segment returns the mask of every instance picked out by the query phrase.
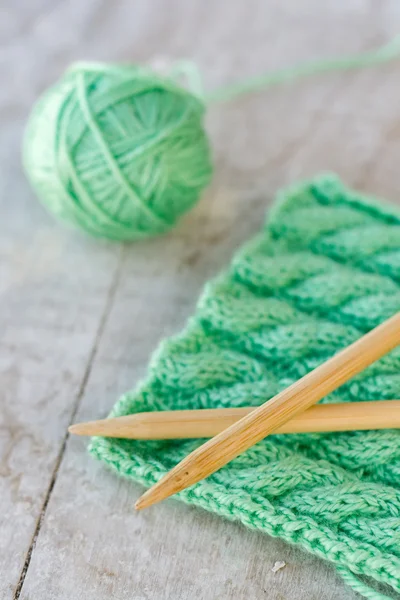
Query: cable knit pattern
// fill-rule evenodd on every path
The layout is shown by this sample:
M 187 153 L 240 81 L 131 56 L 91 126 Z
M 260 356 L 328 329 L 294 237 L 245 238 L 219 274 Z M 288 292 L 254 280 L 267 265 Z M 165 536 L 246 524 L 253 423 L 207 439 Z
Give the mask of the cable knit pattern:
M 326 175 L 281 192 L 263 231 L 236 255 L 229 270 L 207 284 L 196 311 L 181 334 L 162 342 L 150 363 L 148 377 L 137 389 L 126 394 L 114 407 L 113 417 L 139 411 L 255 405 L 261 404 L 400 309 L 400 211 L 346 189 L 336 177 Z M 204 481 L 178 495 L 183 500 L 281 538 L 334 563 L 346 582 L 362 595 L 373 600 L 396 597 L 400 589 L 400 431 L 392 430 L 344 433 L 276 435 L 266 438 Z M 122 475 L 150 486 L 200 444 L 199 440 L 146 442 L 93 438 L 90 452 Z M 400 398 L 400 350 L 396 349 L 324 399 L 323 403 Z

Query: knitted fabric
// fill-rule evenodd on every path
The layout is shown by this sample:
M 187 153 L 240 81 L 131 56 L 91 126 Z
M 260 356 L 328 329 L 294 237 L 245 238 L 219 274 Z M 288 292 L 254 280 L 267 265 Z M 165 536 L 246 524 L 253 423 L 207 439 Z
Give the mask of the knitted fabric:
M 228 270 L 206 285 L 194 315 L 181 334 L 162 342 L 151 362 L 147 379 L 118 402 L 111 415 L 118 416 L 140 411 L 258 405 L 279 392 L 400 309 L 400 211 L 347 189 L 333 176 L 322 176 L 281 193 L 262 232 L 237 254 Z M 335 564 L 346 582 L 369 599 L 395 598 L 400 590 L 400 430 L 377 431 L 310 434 L 273 435 L 263 440 L 207 479 L 180 493 L 180 499 L 295 544 Z M 150 486 L 202 442 L 198 440 L 150 442 L 93 438 L 90 452 L 122 475 Z M 398 348 L 325 398 L 322 402 L 343 402 L 400 398 L 400 352 Z

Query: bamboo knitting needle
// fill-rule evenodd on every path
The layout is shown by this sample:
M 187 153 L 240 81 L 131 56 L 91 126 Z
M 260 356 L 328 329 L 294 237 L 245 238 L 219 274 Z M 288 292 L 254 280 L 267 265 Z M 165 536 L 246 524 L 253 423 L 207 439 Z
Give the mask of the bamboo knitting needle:
M 297 414 L 308 408 L 394 348 L 400 343 L 400 311 L 392 317 L 337 354 L 329 360 L 309 373 L 298 381 L 205 443 L 189 455 L 139 498 L 135 505 L 136 509 L 142 509 L 158 502 L 188 487 L 210 475 L 247 449 L 277 429 Z
M 75 424 L 69 427 L 69 432 L 78 435 L 99 436 L 143 440 L 205 438 L 214 436 L 253 411 L 255 407 L 211 409 L 145 412 L 114 418 Z M 313 406 L 278 428 L 275 433 L 295 433 L 330 432 L 377 429 L 400 428 L 400 400 L 391 400 L 387 401 L 339 403 Z

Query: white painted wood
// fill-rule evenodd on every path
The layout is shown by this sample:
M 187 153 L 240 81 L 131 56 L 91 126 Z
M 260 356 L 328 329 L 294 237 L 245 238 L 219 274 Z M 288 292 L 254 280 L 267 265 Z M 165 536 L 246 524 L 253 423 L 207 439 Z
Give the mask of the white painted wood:
M 102 315 L 106 312 L 108 295 L 119 255 L 115 250 L 97 248 L 78 241 L 73 245 L 53 227 L 39 223 L 35 233 L 29 210 L 20 213 L 22 236 L 14 229 L 8 232 L 4 226 L 0 238 L 0 262 L 6 267 L 2 270 L 0 304 L 0 536 L 0 594 L 12 591 L 12 587 L 18 579 L 35 529 L 65 435 L 65 430 L 72 416 L 100 326 Z M 85 285 L 90 272 L 91 284 Z M 7 213 L 13 215 L 15 204 Z M 87 291 L 83 296 L 80 292 L 83 286 Z
M 397 2 L 371 3 L 365 0 L 239 2 L 137 0 L 47 2 L 36 0 L 21 8 L 11 5 L 0 25 L 1 44 L 0 77 L 8 84 L 0 87 L 2 142 L 0 146 L 0 408 L 0 599 L 81 600 L 164 600 L 292 599 L 351 600 L 358 598 L 339 579 L 330 566 L 290 546 L 171 500 L 142 513 L 133 513 L 133 504 L 141 489 L 109 473 L 87 455 L 83 439 L 69 439 L 63 447 L 65 432 L 77 406 L 76 420 L 99 418 L 106 415 L 117 397 L 143 377 L 148 358 L 160 338 L 180 329 L 193 307 L 203 283 L 227 263 L 233 251 L 260 227 L 267 206 L 277 188 L 322 170 L 336 171 L 349 183 L 397 202 L 398 188 L 399 63 L 360 73 L 327 75 L 210 109 L 207 124 L 215 152 L 216 176 L 204 199 L 169 237 L 123 248 L 93 241 L 63 229 L 44 213 L 30 192 L 20 169 L 20 138 L 29 108 L 39 93 L 60 74 L 64 66 L 76 59 L 150 61 L 156 57 L 189 57 L 200 66 L 207 89 L 250 75 L 307 59 L 358 51 L 383 42 L 400 29 L 400 11 Z M 287 566 L 274 575 L 271 570 L 276 560 L 284 560 Z M 30 544 L 37 528 L 36 545 Z

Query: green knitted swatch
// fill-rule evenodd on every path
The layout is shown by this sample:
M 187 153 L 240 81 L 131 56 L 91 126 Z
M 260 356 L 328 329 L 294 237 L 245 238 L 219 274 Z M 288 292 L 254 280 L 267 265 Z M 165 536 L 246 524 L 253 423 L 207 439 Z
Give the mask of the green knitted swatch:
M 163 341 L 150 364 L 147 379 L 118 402 L 111 415 L 118 416 L 140 411 L 260 405 L 400 309 L 400 210 L 348 190 L 335 176 L 322 176 L 281 193 L 262 232 L 237 254 L 228 270 L 206 285 L 194 315 L 181 334 Z M 335 564 L 347 583 L 370 600 L 391 597 L 394 591 L 400 592 L 400 430 L 340 433 L 276 435 L 268 437 L 205 480 L 179 494 L 180 499 L 295 544 Z M 147 442 L 93 438 L 90 452 L 122 475 L 150 486 L 203 441 L 197 440 Z M 326 398 L 324 402 L 344 402 L 400 398 L 400 350 L 396 349 Z

